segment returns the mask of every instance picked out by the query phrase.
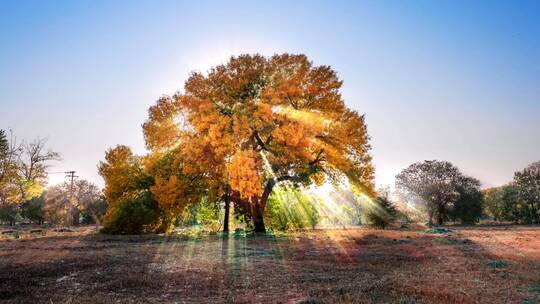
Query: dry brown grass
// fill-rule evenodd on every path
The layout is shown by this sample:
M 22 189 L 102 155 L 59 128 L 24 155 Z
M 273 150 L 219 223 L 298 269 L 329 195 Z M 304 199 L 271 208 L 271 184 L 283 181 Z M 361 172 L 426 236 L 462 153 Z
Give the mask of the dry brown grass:
M 7 236 L 0 240 L 0 302 L 11 303 L 145 303 L 150 302 L 179 303 L 538 303 L 540 299 L 540 227 L 505 226 L 501 227 L 452 227 L 458 231 L 449 235 L 426 234 L 421 231 L 386 231 L 363 229 L 313 231 L 276 236 L 221 237 L 217 235 L 197 238 L 152 236 L 115 236 L 95 235 L 90 228 L 63 234 L 48 232 L 43 236 L 33 237 L 22 235 L 22 240 L 15 240 Z M 489 267 L 488 262 L 501 259 L 509 264 L 500 268 Z

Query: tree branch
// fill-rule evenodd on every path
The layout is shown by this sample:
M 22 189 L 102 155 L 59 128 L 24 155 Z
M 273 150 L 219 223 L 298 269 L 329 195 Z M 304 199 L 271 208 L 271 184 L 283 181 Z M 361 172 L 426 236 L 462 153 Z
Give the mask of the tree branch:
M 323 155 L 324 149 L 321 149 L 318 153 L 316 157 L 313 161 L 309 162 L 309 165 L 313 165 L 318 163 L 319 162 L 323 160 L 322 153 Z
M 267 151 L 269 150 L 267 148 L 265 142 L 263 142 L 259 135 L 257 130 L 254 130 L 253 132 L 253 136 L 258 144 L 262 150 Z

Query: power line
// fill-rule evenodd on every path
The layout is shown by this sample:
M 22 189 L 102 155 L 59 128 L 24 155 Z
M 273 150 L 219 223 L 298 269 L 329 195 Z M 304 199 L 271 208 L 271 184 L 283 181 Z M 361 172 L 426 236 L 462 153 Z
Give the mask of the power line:
M 46 173 L 49 174 L 65 174 L 65 177 L 69 179 L 70 185 L 70 191 L 73 192 L 73 186 L 75 177 L 76 178 L 80 176 L 75 175 L 76 171 L 74 170 L 70 170 L 72 171 L 66 171 L 50 172 Z
M 74 179 L 79 176 L 77 176 L 75 175 L 76 171 L 72 170 L 73 171 L 67 171 L 65 172 L 66 176 L 66 178 L 70 179 L 70 190 L 72 197 L 73 195 L 73 187 Z

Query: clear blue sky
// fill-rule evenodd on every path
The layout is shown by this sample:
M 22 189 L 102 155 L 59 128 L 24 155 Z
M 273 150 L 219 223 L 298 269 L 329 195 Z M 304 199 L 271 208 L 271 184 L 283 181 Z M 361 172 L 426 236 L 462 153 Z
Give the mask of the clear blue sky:
M 51 170 L 76 169 L 81 177 L 103 184 L 95 169 L 106 149 L 117 144 L 129 144 L 137 153 L 144 153 L 141 125 L 145 121 L 147 108 L 160 96 L 180 89 L 191 70 L 205 71 L 213 65 L 225 62 L 229 56 L 244 53 L 304 53 L 317 64 L 331 65 L 344 81 L 343 94 L 347 105 L 366 115 L 372 142 L 378 184 L 393 184 L 394 175 L 413 162 L 428 159 L 450 160 L 465 172 L 480 179 L 485 186 L 499 185 L 511 180 L 513 172 L 540 158 L 540 1 L 269 1 L 0 1 L 0 128 L 12 128 L 20 138 L 47 137 L 51 147 L 62 154 L 63 160 Z M 51 179 L 56 183 L 62 175 Z

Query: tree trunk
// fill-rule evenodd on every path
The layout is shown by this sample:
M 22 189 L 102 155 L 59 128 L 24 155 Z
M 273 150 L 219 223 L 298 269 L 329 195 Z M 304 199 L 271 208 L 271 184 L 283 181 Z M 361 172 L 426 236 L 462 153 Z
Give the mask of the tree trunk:
M 264 206 L 261 201 L 258 201 L 253 207 L 253 215 L 254 231 L 258 233 L 265 233 L 266 231 L 265 225 L 264 222 Z
M 277 182 L 274 178 L 268 180 L 263 193 L 260 198 L 255 198 L 252 204 L 252 211 L 254 227 L 254 231 L 264 233 L 266 232 L 264 221 L 264 214 L 265 208 L 268 198 Z
M 432 227 L 433 225 L 433 213 L 432 211 L 428 211 L 428 218 L 429 216 L 428 223 L 428 227 Z
M 437 217 L 437 225 L 443 225 L 444 221 L 443 217 L 440 213 Z
M 228 184 L 225 189 L 224 202 L 225 200 L 224 221 L 223 233 L 228 233 L 229 231 L 229 223 L 230 203 L 230 192 Z
M 441 204 L 441 205 L 438 206 L 437 211 L 437 225 L 442 225 L 444 224 L 445 210 L 445 206 Z

